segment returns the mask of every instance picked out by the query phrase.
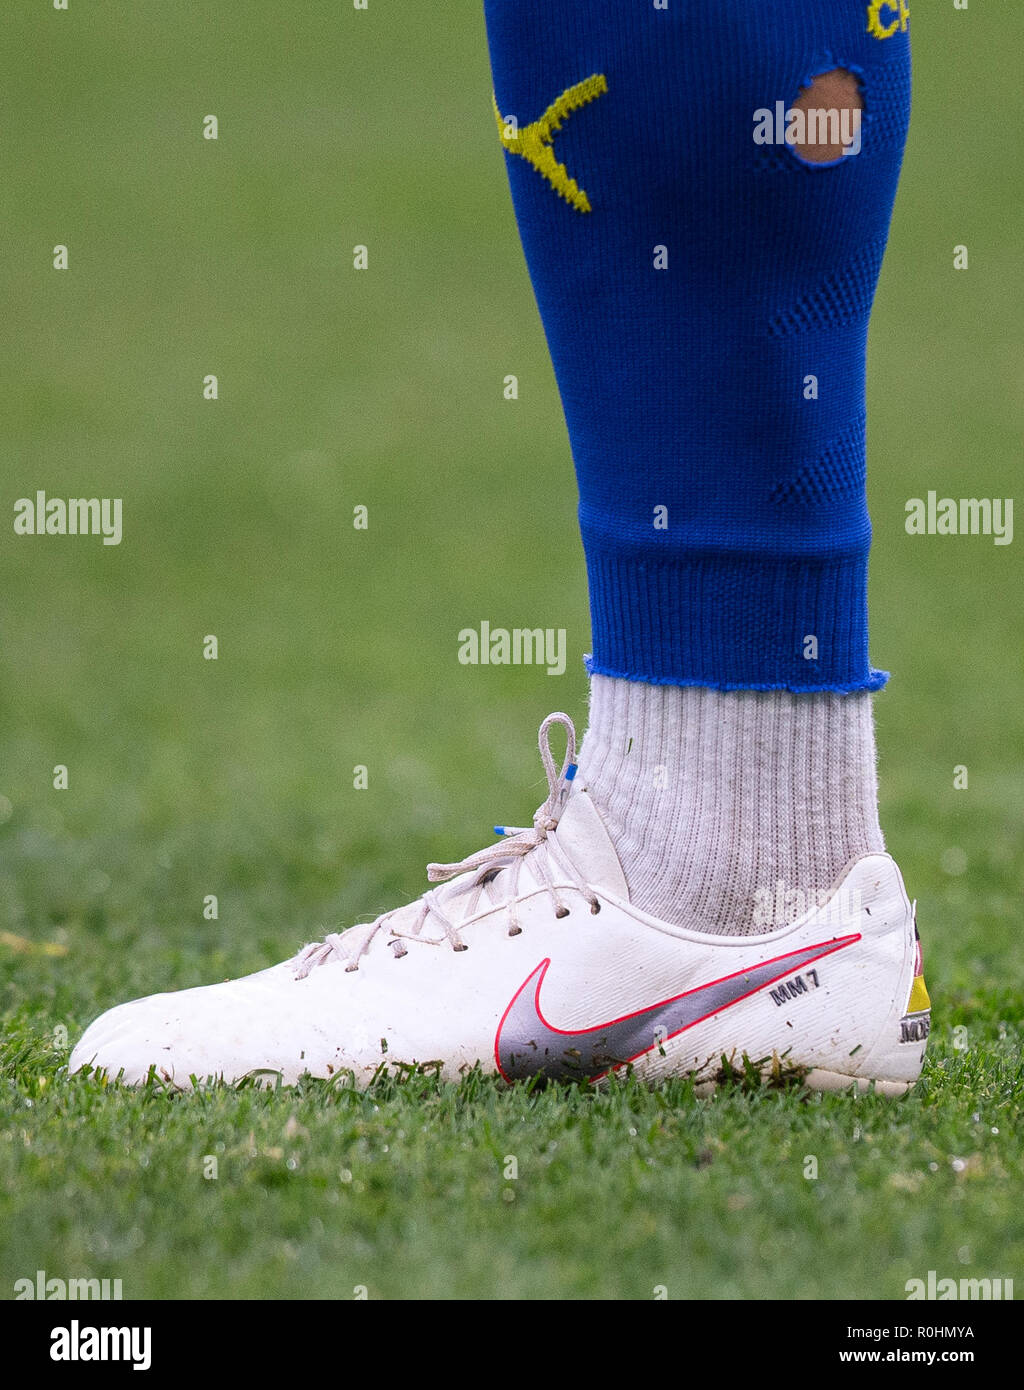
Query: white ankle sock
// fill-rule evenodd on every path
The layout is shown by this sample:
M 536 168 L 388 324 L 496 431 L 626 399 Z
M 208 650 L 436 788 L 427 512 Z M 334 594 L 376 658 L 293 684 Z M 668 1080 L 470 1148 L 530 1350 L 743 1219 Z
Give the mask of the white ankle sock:
M 595 675 L 591 683 L 590 720 L 579 758 L 581 785 L 589 790 L 617 847 L 634 905 L 670 923 L 716 934 L 755 934 L 785 924 L 821 900 L 851 859 L 885 849 L 877 814 L 876 752 L 870 694 L 800 694 L 654 685 Z

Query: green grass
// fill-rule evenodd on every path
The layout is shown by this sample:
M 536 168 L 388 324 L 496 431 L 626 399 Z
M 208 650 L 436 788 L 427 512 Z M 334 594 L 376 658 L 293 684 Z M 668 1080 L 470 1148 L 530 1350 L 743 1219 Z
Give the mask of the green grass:
M 2 507 L 31 492 L 124 497 L 124 543 L 22 540 L 0 527 L 0 1227 L 0 1298 L 33 1274 L 121 1277 L 126 1297 L 316 1296 L 463 1297 L 681 1297 L 900 1297 L 909 1277 L 1024 1277 L 1021 1205 L 1021 927 L 1024 725 L 1020 543 L 906 537 L 904 500 L 926 494 L 1012 496 L 1018 477 L 1020 283 L 1011 236 L 1015 124 L 994 121 L 986 94 L 1024 38 L 1024 15 L 1002 6 L 915 12 L 915 120 L 873 326 L 869 384 L 873 658 L 895 678 L 877 702 L 884 828 L 918 904 L 936 1020 L 924 1079 L 906 1102 L 729 1086 L 705 1101 L 681 1083 L 651 1093 L 623 1080 L 608 1092 L 382 1081 L 366 1097 L 314 1082 L 292 1091 L 127 1092 L 63 1074 L 64 1049 L 97 1013 L 121 999 L 244 973 L 423 891 L 423 864 L 479 848 L 495 820 L 521 824 L 543 797 L 533 730 L 552 707 L 583 717 L 588 621 L 567 440 L 494 140 L 480 9 L 395 0 L 360 13 L 332 0 L 309 0 L 292 10 L 251 0 L 237 24 L 195 1 L 131 7 L 100 0 L 62 12 L 14 0 L 5 15 L 0 173 L 5 189 Z M 484 619 L 568 629 L 569 671 L 459 666 L 456 633 Z M 55 243 L 71 247 L 66 276 L 49 268 Z M 972 269 L 953 273 L 952 246 L 968 243 Z M 350 269 L 354 244 L 370 246 L 370 271 Z M 520 401 L 502 401 L 505 373 L 520 376 Z M 220 637 L 219 661 L 200 659 L 204 634 Z M 216 144 L 199 138 L 207 112 L 221 120 Z M 218 402 L 200 397 L 206 372 L 220 377 Z M 369 531 L 352 529 L 354 505 L 369 506 Z M 369 767 L 369 790 L 352 790 L 354 765 Z M 55 764 L 69 766 L 69 790 L 52 789 Z M 218 921 L 203 920 L 204 895 L 219 896 Z
M 122 1279 L 125 1297 L 351 1297 L 363 1285 L 371 1298 L 653 1298 L 660 1284 L 671 1298 L 901 1297 L 910 1278 L 1012 1275 L 1024 1255 L 1024 1232 L 1013 1216 L 1013 1191 L 1024 1178 L 1016 1130 L 1020 1125 L 1021 1033 L 992 1024 L 965 1054 L 940 1044 L 917 1095 L 900 1106 L 876 1097 L 822 1096 L 732 1084 L 705 1101 L 680 1081 L 654 1091 L 627 1079 L 601 1094 L 573 1087 L 507 1088 L 475 1073 L 456 1087 L 426 1077 L 378 1082 L 367 1094 L 317 1080 L 276 1092 L 222 1087 L 186 1096 L 52 1080 L 53 1056 L 28 1032 L 8 1046 L 21 1080 L 6 1087 L 0 1159 L 5 1182 L 4 1227 L 13 1221 L 12 1269 L 33 1278 L 36 1268 Z

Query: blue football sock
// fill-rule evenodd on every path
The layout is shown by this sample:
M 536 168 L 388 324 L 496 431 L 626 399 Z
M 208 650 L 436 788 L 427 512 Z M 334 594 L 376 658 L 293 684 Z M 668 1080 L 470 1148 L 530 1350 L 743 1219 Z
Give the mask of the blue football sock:
M 907 0 L 663 0 L 485 0 L 496 109 L 519 229 L 561 391 L 577 473 L 593 623 L 593 672 L 648 682 L 798 691 L 876 690 L 887 678 L 868 661 L 866 593 L 870 528 L 865 499 L 865 353 L 869 314 L 884 250 L 908 123 L 910 70 Z M 865 110 L 850 154 L 813 166 L 784 142 L 789 109 L 815 76 L 839 68 L 857 76 Z

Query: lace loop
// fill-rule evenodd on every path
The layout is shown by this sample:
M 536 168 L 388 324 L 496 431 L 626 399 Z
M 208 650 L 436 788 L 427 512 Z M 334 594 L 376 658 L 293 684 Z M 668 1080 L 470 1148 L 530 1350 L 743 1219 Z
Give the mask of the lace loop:
M 576 742 L 575 728 L 570 717 L 562 712 L 555 712 L 546 717 L 539 728 L 538 743 L 548 782 L 548 797 L 533 817 L 533 828 L 495 827 L 497 832 L 512 837 L 497 845 L 489 846 L 462 860 L 449 864 L 432 863 L 427 866 L 427 878 L 433 882 L 443 881 L 483 865 L 496 865 L 501 859 L 526 856 L 557 827 L 559 815 L 576 770 L 575 758 Z M 567 747 L 561 770 L 557 772 L 550 744 L 550 729 L 557 722 L 566 729 Z

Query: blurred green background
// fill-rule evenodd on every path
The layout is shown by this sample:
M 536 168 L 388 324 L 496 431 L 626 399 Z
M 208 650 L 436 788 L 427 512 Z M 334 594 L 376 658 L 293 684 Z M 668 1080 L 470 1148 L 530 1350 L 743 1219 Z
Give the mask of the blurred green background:
M 0 554 L 0 929 L 24 941 L 0 945 L 0 1008 L 11 1032 L 34 1046 L 130 995 L 201 983 L 271 963 L 322 931 L 367 918 L 424 889 L 423 864 L 479 848 L 495 820 L 522 824 L 544 795 L 533 735 L 544 713 L 563 707 L 585 724 L 588 615 L 568 440 L 514 222 L 494 127 L 482 7 L 470 1 L 376 0 L 362 13 L 345 0 L 249 1 L 241 7 L 72 0 L 66 14 L 39 0 L 8 0 L 4 12 L 0 165 L 4 222 Z M 1013 496 L 1021 462 L 1020 99 L 1013 66 L 1024 41 L 1024 11 L 1006 1 L 955 11 L 950 3 L 914 7 L 915 116 L 871 333 L 868 479 L 873 520 L 872 660 L 894 674 L 877 704 L 883 827 L 919 907 L 939 1031 L 977 1007 L 989 1024 L 1021 1016 L 1022 598 L 1020 539 L 907 537 L 903 524 L 908 496 Z M 124 498 L 124 542 L 15 536 L 12 504 L 35 494 Z M 567 628 L 569 669 L 460 666 L 456 633 L 486 618 L 494 625 Z M 14 1275 L 71 1237 L 26 1227 L 36 1175 L 11 1209 Z M 55 244 L 69 246 L 69 271 L 51 268 Z M 519 376 L 519 401 L 502 399 L 505 374 Z M 219 660 L 202 660 L 203 637 L 218 635 Z M 953 271 L 955 245 L 968 245 L 970 270 Z M 219 400 L 202 399 L 205 374 L 218 375 Z M 204 895 L 219 896 L 218 921 L 203 920 Z M 57 763 L 69 767 L 69 790 L 51 787 Z M 352 269 L 355 245 L 368 246 L 369 270 Z M 205 115 L 218 116 L 219 139 L 201 138 Z M 353 790 L 354 766 L 368 767 L 369 790 Z M 969 789 L 953 790 L 954 766 L 967 765 Z M 356 504 L 369 508 L 368 530 L 352 528 Z

